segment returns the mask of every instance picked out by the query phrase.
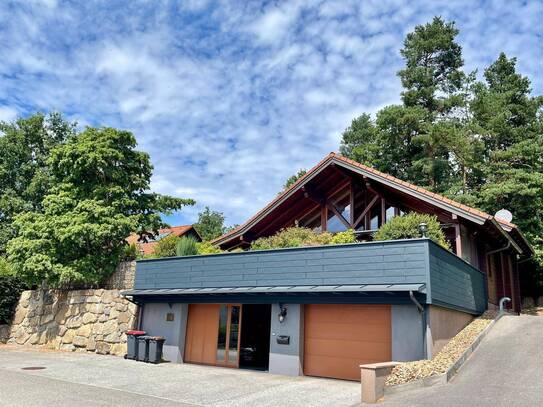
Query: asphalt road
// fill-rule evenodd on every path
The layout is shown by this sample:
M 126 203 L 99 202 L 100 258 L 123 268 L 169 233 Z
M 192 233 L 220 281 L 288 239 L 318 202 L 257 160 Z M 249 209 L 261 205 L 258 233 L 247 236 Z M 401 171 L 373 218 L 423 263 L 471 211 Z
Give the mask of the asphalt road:
M 543 317 L 523 315 L 519 317 L 507 316 L 501 318 L 452 381 L 445 385 L 412 391 L 389 396 L 381 405 L 385 407 L 405 407 L 409 406 L 426 407 L 458 407 L 534 407 L 543 406 Z

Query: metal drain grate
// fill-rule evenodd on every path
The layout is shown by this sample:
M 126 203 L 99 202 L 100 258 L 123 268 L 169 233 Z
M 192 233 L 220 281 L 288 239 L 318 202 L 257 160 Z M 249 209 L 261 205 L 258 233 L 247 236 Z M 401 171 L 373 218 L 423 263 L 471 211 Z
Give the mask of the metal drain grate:
M 24 367 L 20 369 L 22 370 L 41 370 L 46 369 L 45 367 L 33 366 L 29 367 Z

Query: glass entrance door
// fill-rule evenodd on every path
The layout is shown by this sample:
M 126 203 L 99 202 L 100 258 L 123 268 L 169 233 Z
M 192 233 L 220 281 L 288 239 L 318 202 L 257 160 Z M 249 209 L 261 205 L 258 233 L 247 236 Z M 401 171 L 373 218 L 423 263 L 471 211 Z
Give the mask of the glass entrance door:
M 219 321 L 216 359 L 217 365 L 220 365 L 234 367 L 239 367 L 239 358 L 240 336 L 242 309 L 241 305 L 235 304 L 224 304 L 220 306 L 219 315 Z

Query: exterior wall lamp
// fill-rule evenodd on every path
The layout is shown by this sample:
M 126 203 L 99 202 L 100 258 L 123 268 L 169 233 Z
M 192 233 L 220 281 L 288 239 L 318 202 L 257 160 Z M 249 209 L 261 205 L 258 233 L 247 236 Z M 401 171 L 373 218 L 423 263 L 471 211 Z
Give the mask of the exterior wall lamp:
M 423 238 L 427 238 L 428 236 L 428 227 L 427 223 L 420 223 L 419 226 L 419 231 L 420 231 Z
M 278 319 L 280 323 L 283 323 L 286 317 L 287 313 L 287 308 L 281 303 L 279 303 L 279 305 L 280 311 L 278 315 Z

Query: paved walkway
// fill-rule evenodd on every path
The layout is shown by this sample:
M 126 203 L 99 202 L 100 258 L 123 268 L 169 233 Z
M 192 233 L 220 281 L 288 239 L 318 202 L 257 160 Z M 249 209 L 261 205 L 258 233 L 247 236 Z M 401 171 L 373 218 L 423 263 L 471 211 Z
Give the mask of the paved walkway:
M 260 372 L 184 364 L 166 364 L 154 365 L 131 361 L 116 357 L 91 354 L 42 351 L 0 346 L 0 406 L 23 406 L 27 407 L 42 406 L 150 406 L 154 407 L 171 406 L 211 406 L 216 407 L 239 406 L 260 406 L 279 407 L 300 406 L 347 407 L 359 405 L 360 385 L 354 382 L 303 377 L 287 377 Z M 20 370 L 24 367 L 46 367 L 42 370 Z
M 455 378 L 449 384 L 389 396 L 381 406 L 386 407 L 405 407 L 409 406 L 426 407 L 450 407 L 455 406 L 471 407 L 532 407 L 543 406 L 543 317 L 524 315 L 519 317 L 515 316 L 506 316 L 499 320 Z

